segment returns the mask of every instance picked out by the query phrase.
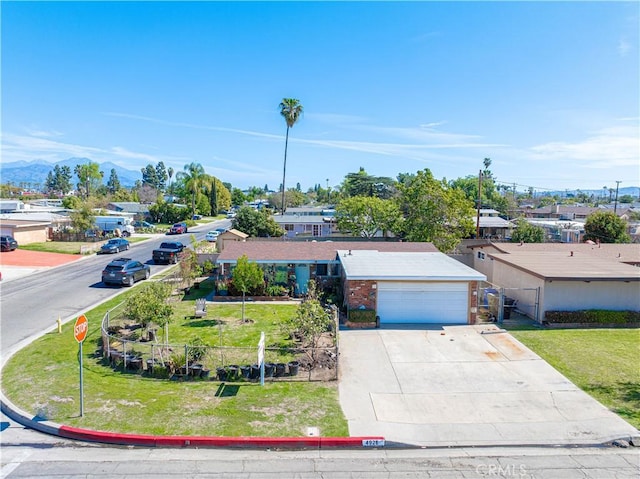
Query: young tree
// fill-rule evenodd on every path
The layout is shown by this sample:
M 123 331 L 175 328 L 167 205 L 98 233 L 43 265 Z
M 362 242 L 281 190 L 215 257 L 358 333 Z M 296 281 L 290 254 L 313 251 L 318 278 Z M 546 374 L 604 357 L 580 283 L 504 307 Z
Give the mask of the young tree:
M 242 292 L 242 322 L 245 322 L 245 294 L 256 288 L 264 282 L 264 275 L 262 270 L 257 263 L 248 261 L 248 256 L 244 255 L 238 259 L 236 265 L 232 272 L 232 284 L 237 290 Z
M 95 223 L 95 217 L 91 208 L 86 203 L 82 203 L 81 206 L 70 214 L 71 222 L 74 229 L 78 232 L 85 232 L 93 228 Z
M 375 197 L 367 197 L 357 196 L 344 199 L 337 205 L 336 209 L 337 225 L 339 230 L 343 232 L 349 232 L 354 236 L 370 238 L 379 232 L 385 233 L 389 231 L 394 232 L 398 230 L 398 226 L 401 215 L 397 203 L 391 200 L 385 200 Z
M 303 107 L 298 99 L 290 98 L 284 98 L 279 106 L 280 110 L 280 114 L 284 117 L 287 126 L 286 133 L 284 158 L 282 190 L 281 214 L 284 214 L 285 210 L 285 204 L 286 166 L 289 130 L 296 123 L 303 113 Z
M 627 231 L 627 223 L 621 218 L 611 211 L 598 211 L 589 215 L 585 222 L 585 232 L 584 239 L 602 243 L 630 243 L 631 239 Z
M 125 305 L 124 313 L 128 318 L 137 323 L 141 324 L 143 328 L 147 329 L 150 323 L 154 323 L 160 327 L 166 327 L 173 313 L 173 308 L 168 300 L 171 294 L 171 287 L 169 284 L 160 282 L 149 282 L 127 298 Z M 169 335 L 165 334 L 165 338 Z
M 284 326 L 289 329 L 289 333 L 301 336 L 303 340 L 310 350 L 307 350 L 310 358 L 310 363 L 309 374 L 315 366 L 317 361 L 317 348 L 322 335 L 330 329 L 331 323 L 331 316 L 323 307 L 319 300 L 318 289 L 316 282 L 312 280 L 307 283 L 307 295 L 298 307 L 295 316 Z
M 433 242 L 436 247 L 444 252 L 452 251 L 461 240 L 471 235 L 475 230 L 474 210 L 472 202 L 467 199 L 462 191 L 450 187 L 445 180 L 439 181 L 435 179 L 428 168 L 417 173 L 408 184 L 400 184 L 400 196 L 399 200 L 400 208 L 404 216 L 403 230 L 408 241 L 422 241 Z
M 541 226 L 534 225 L 528 222 L 523 218 L 519 218 L 516 222 L 516 228 L 513 232 L 511 238 L 511 242 L 536 243 L 544 243 L 545 234 L 544 230 Z

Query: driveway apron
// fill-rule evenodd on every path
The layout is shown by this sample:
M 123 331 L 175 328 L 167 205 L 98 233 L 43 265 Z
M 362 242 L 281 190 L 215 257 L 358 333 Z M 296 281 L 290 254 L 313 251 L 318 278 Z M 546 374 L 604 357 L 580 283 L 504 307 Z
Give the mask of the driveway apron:
M 494 325 L 458 326 L 395 325 L 387 328 L 372 330 L 340 330 L 340 369 L 339 386 L 340 402 L 349 424 L 350 436 L 381 435 L 390 443 L 426 446 L 546 445 L 599 444 L 621 438 L 637 437 L 639 431 L 578 388 L 538 356 L 510 335 Z

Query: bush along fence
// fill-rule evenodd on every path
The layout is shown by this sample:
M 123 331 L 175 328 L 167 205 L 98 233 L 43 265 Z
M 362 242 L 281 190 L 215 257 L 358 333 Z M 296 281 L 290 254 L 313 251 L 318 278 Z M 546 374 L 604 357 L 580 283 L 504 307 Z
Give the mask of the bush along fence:
M 195 340 L 188 344 L 169 344 L 161 341 L 159 328 L 152 326 L 144 327 L 129 320 L 124 314 L 124 302 L 104 314 L 101 326 L 101 337 L 98 351 L 105 366 L 130 374 L 139 374 L 158 379 L 200 381 L 210 380 L 231 382 L 240 381 L 260 381 L 260 374 L 257 358 L 258 347 L 244 347 L 211 345 Z M 338 347 L 334 330 L 327 333 L 327 340 L 322 342 L 320 347 L 269 347 L 265 348 L 265 381 L 327 381 L 338 380 Z
M 636 311 L 587 310 L 580 310 L 578 311 L 546 311 L 543 325 L 551 327 L 581 327 L 585 326 L 594 327 L 640 327 L 640 312 Z

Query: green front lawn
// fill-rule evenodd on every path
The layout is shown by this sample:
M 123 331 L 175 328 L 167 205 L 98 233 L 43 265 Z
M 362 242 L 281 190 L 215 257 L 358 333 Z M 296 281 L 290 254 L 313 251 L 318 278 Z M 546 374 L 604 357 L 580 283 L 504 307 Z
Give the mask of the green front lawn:
M 640 356 L 640 329 L 555 329 L 551 330 L 509 331 L 512 335 L 543 358 L 575 384 L 635 427 L 640 429 L 640 366 L 638 360 Z
M 20 245 L 20 249 L 35 251 L 70 254 L 81 254 L 81 246 L 94 245 L 98 248 L 107 240 L 94 243 L 82 242 L 64 242 L 56 241 L 32 243 L 24 245 Z M 127 240 L 131 243 L 137 243 L 149 239 L 149 237 L 144 236 L 128 237 Z
M 117 306 L 132 289 L 86 313 L 89 323 L 89 333 L 83 345 L 84 379 L 84 417 L 79 417 L 79 382 L 78 345 L 72 336 L 73 321 L 63 326 L 62 334 L 49 333 L 13 356 L 3 371 L 2 387 L 6 396 L 23 410 L 40 415 L 58 423 L 84 428 L 125 433 L 222 436 L 304 436 L 308 427 L 318 427 L 323 436 L 348 436 L 348 427 L 338 401 L 337 382 L 267 381 L 263 387 L 254 382 L 173 381 L 114 371 L 95 354 L 100 336 L 100 323 L 106 311 Z M 247 322 L 241 323 L 241 304 L 208 305 L 207 318 L 193 319 L 194 301 L 182 301 L 177 308 L 174 322 L 169 327 L 171 343 L 176 345 L 199 336 L 205 343 L 216 344 L 220 341 L 220 320 L 227 320 L 221 337 L 225 345 L 251 347 L 250 355 L 252 363 L 256 361 L 258 339 L 262 330 L 268 339 L 281 337 L 277 324 L 280 319 L 295 313 L 295 305 L 246 304 L 245 314 Z

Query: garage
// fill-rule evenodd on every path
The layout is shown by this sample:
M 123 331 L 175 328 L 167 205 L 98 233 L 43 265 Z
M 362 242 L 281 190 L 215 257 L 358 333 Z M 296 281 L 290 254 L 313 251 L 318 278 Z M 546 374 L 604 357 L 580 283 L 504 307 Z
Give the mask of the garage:
M 343 271 L 343 287 L 345 302 L 348 311 L 359 310 L 374 310 L 381 324 L 474 324 L 476 315 L 476 291 L 478 282 L 486 280 L 485 275 L 440 252 L 387 252 L 360 250 L 356 251 L 339 251 L 338 255 Z
M 432 323 L 467 324 L 468 302 L 468 282 L 378 282 L 378 303 L 377 312 L 381 324 L 404 323 Z

